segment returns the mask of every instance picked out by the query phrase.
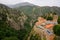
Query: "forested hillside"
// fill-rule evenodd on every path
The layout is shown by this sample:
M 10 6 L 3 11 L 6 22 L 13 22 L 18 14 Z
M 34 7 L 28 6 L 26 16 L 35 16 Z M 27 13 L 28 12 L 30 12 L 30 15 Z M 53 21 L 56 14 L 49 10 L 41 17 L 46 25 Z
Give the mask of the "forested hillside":
M 49 7 L 45 6 L 47 7 L 43 7 L 35 6 L 36 5 L 31 6 L 32 4 L 29 6 L 22 6 L 14 8 L 11 8 L 3 4 L 0 4 L 0 40 L 27 40 L 27 38 L 28 38 L 31 31 L 34 26 L 35 22 L 36 22 L 38 17 L 41 16 L 46 17 L 46 15 L 50 15 L 48 14 L 53 13 L 51 14 L 56 13 L 59 15 L 60 15 L 59 12 L 60 14 L 60 7 Z M 30 39 L 31 40 L 39 40 L 39 36 L 37 35 L 34 36 L 33 34 Z

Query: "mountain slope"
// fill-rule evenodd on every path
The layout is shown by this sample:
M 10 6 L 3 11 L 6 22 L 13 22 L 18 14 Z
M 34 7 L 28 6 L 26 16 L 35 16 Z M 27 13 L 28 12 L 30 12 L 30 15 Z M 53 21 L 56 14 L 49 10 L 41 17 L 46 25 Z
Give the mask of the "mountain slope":
M 60 14 L 58 13 L 60 13 L 59 9 L 60 11 L 60 7 L 53 6 L 53 7 L 46 6 L 42 6 L 42 7 L 36 5 L 26 2 L 22 3 L 19 3 L 15 5 L 10 6 L 15 9 L 19 10 L 25 14 L 29 15 L 30 17 L 32 15 L 33 17 L 35 13 L 35 15 L 39 15 L 39 16 L 47 13 L 56 12 L 59 16 Z
M 42 15 L 47 13 L 51 13 L 52 12 L 53 13 L 54 12 L 58 14 L 59 16 L 60 14 L 60 10 L 59 12 L 60 8 L 60 7 L 52 7 L 46 6 L 42 7 L 36 6 L 21 6 L 23 7 L 19 7 L 15 8 L 17 9 L 25 13 L 25 14 L 29 14 L 28 15 L 33 13 L 38 15 Z
M 0 14 L 4 14 L 7 15 L 6 19 L 7 18 L 7 21 L 6 21 L 10 26 L 9 27 L 13 28 L 13 30 L 15 29 L 15 30 L 18 30 L 16 31 L 17 32 L 17 34 L 15 33 L 15 34 L 12 33 L 12 34 L 9 33 L 9 30 L 7 35 L 9 35 L 9 34 L 13 36 L 14 35 L 16 34 L 16 35 L 18 35 L 18 36 L 16 36 L 19 40 L 23 40 L 27 34 L 28 35 L 32 27 L 32 24 L 33 24 L 34 20 L 30 17 L 25 14 L 23 12 L 19 11 L 20 10 L 12 9 L 12 8 L 9 8 L 5 5 L 2 7 L 0 6 Z M 5 33 L 4 32 L 6 31 L 2 31 L 4 33 L 5 36 Z M 8 30 L 11 28 L 8 28 Z M 13 32 L 15 32 L 14 30 Z M 3 4 L 2 4 L 3 5 Z M 1 26 L 1 25 L 0 26 Z M 3 25 L 2 25 L 3 26 Z M 12 30 L 11 30 L 12 31 Z M 18 31 L 18 32 L 17 32 Z M 12 35 L 13 34 L 13 35 Z
M 8 21 L 7 19 L 7 21 L 10 25 L 11 27 L 17 30 L 23 29 L 24 28 L 23 24 L 24 26 L 24 22 L 26 19 L 25 18 L 26 16 L 22 14 L 19 10 L 12 9 L 5 5 L 1 4 L 0 5 L 0 14 L 6 14 L 7 16 Z M 24 20 L 22 22 L 19 20 Z

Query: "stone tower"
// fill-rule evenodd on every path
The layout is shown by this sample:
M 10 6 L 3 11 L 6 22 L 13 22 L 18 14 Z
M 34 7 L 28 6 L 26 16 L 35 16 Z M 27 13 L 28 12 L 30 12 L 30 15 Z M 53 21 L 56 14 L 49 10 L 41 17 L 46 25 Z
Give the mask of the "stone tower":
M 54 15 L 53 17 L 53 21 L 56 22 L 57 22 L 58 18 L 58 15 Z

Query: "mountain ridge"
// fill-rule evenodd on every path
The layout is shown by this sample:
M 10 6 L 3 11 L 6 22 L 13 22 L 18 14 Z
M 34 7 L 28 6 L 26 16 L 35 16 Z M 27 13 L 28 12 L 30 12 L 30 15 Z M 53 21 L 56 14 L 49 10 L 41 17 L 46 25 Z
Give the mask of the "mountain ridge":
M 28 2 L 24 2 L 22 3 L 18 3 L 14 5 L 7 5 L 12 8 L 13 8 L 25 6 L 37 6 L 33 4 Z

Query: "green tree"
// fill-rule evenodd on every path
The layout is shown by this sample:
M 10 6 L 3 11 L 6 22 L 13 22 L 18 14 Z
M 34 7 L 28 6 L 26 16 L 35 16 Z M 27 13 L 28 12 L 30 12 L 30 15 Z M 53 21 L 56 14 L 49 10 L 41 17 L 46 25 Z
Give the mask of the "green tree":
M 5 14 L 1 14 L 0 12 L 0 18 L 1 16 L 2 20 L 0 20 L 0 40 L 6 37 L 15 36 L 19 35 L 18 34 L 16 30 L 10 27 L 9 23 L 7 23 L 7 15 Z
M 3 39 L 1 40 L 20 40 L 16 37 L 12 36 L 13 37 L 6 37 Z
M 57 20 L 58 24 L 60 24 L 60 15 L 58 18 L 58 22 Z
M 29 32 L 25 29 L 21 29 L 18 34 L 18 38 L 21 40 L 26 40 L 28 36 Z
M 55 25 L 53 28 L 54 34 L 58 36 L 60 36 L 60 25 Z
M 50 16 L 46 19 L 49 20 L 53 20 L 53 17 L 50 17 Z

